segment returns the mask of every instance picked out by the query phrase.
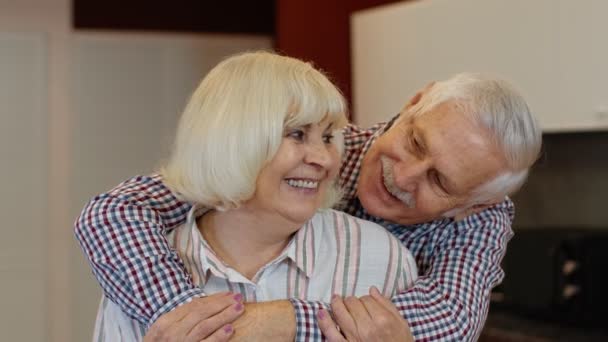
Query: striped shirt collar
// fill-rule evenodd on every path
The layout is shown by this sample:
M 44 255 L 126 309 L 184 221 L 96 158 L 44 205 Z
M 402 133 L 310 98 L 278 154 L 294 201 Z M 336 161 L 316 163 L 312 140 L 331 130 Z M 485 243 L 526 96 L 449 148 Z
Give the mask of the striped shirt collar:
M 205 213 L 210 209 L 197 206 L 194 206 L 188 214 L 183 233 L 184 237 L 176 240 L 174 248 L 177 249 L 181 257 L 185 259 L 187 265 L 195 265 L 199 273 L 204 275 L 205 281 L 209 278 L 209 272 L 215 276 L 226 279 L 231 282 L 243 282 L 247 283 L 251 282 L 220 259 L 205 239 L 201 233 L 196 222 L 197 218 Z M 302 272 L 308 277 L 313 274 L 317 252 L 314 239 L 312 237 L 313 221 L 309 221 L 301 228 L 296 232 L 283 251 L 279 256 L 267 264 L 258 271 L 252 281 L 257 282 L 265 269 L 284 262 L 291 262 Z

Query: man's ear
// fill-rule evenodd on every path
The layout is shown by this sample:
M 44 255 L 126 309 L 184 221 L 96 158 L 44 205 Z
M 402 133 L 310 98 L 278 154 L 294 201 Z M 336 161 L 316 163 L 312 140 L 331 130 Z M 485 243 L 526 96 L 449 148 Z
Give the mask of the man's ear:
M 425 93 L 427 93 L 433 86 L 433 85 L 437 82 L 433 81 L 417 92 L 408 102 L 404 108 L 404 110 L 407 110 L 418 103 Z
M 455 216 L 454 215 L 454 220 L 457 221 L 463 220 L 465 218 L 473 214 L 479 213 L 480 212 L 498 203 L 499 202 L 492 202 L 494 203 L 480 204 L 476 204 L 460 213 Z

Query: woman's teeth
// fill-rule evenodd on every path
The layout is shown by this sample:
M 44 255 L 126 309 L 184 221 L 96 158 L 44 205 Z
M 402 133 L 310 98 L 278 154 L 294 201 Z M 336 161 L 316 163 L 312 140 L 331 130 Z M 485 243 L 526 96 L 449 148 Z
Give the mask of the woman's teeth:
M 287 184 L 293 187 L 302 188 L 315 189 L 317 188 L 319 183 L 318 181 L 304 180 L 297 180 L 289 179 L 285 181 L 287 182 Z

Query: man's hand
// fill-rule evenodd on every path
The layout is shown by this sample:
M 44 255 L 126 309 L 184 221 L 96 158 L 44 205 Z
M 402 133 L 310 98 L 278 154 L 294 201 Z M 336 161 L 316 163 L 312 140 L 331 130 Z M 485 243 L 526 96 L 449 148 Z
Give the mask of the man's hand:
M 337 296 L 332 297 L 331 307 L 340 331 L 327 311 L 320 310 L 318 314 L 319 327 L 329 342 L 346 341 L 414 341 L 409 328 L 407 321 L 403 319 L 391 301 L 383 297 L 376 288 L 372 286 L 369 296 L 358 297 L 348 297 L 344 300 Z
M 227 341 L 233 335 L 234 329 L 231 323 L 235 320 L 244 312 L 244 307 L 241 295 L 228 292 L 224 292 L 201 298 L 195 299 L 189 303 L 182 305 L 174 310 L 161 316 L 151 327 L 144 338 L 144 342 L 193 341 Z

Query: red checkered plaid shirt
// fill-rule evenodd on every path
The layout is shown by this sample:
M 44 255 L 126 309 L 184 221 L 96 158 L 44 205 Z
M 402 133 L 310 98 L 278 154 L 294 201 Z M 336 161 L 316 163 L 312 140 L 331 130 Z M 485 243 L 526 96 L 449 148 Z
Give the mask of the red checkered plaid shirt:
M 345 148 L 341 173 L 341 182 L 346 194 L 341 209 L 353 215 L 379 223 L 396 236 L 414 255 L 419 271 L 419 278 L 411 289 L 391 299 L 408 323 L 416 341 L 471 341 L 477 339 L 487 315 L 491 289 L 501 282 L 504 274 L 500 266 L 508 241 L 512 235 L 511 224 L 514 212 L 513 203 L 507 199 L 502 203 L 458 222 L 447 219 L 409 226 L 398 225 L 370 216 L 360 204 L 355 195 L 362 159 L 372 142 L 390 126 L 392 121 L 366 130 L 350 125 L 344 131 Z M 130 316 L 145 324 L 151 324 L 161 315 L 194 298 L 205 295 L 201 289 L 195 286 L 176 253 L 170 248 L 165 236 L 167 232 L 185 221 L 191 205 L 178 201 L 165 186 L 158 175 L 134 177 L 108 192 L 93 198 L 83 210 L 75 225 L 76 236 L 106 296 L 116 303 Z M 291 300 L 296 312 L 296 341 L 323 340 L 316 322 L 316 312 L 321 307 L 328 308 L 325 303 Z

